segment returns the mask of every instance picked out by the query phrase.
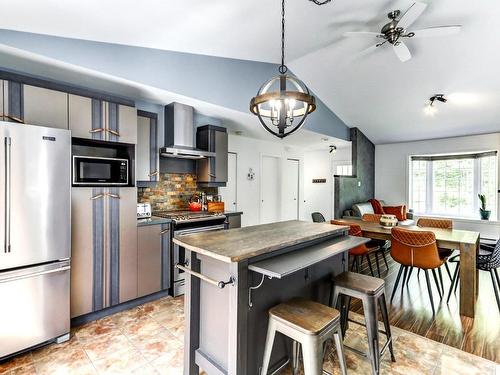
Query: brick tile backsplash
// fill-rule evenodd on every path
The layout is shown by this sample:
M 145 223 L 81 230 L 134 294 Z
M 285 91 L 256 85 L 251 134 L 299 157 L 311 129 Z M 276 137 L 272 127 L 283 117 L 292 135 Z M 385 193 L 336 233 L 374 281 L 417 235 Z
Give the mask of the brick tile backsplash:
M 218 188 L 202 188 L 197 186 L 196 175 L 192 174 L 166 173 L 161 173 L 159 181 L 155 187 L 141 188 L 138 189 L 138 202 L 143 203 L 150 202 L 153 211 L 164 210 L 182 210 L 188 208 L 189 199 L 196 193 L 200 191 L 204 191 L 209 194 L 218 194 Z

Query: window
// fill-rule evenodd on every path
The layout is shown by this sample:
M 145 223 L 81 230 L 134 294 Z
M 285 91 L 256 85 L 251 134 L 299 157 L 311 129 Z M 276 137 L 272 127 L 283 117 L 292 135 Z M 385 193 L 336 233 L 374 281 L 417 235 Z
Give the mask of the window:
M 336 168 L 336 175 L 341 176 L 351 176 L 352 174 L 352 165 L 337 165 Z
M 497 184 L 498 172 L 496 151 L 475 153 L 455 155 L 426 155 L 410 157 L 410 196 L 411 208 L 418 214 L 430 214 L 463 218 L 477 218 L 480 205 L 478 194 L 486 194 L 487 209 L 492 211 L 491 218 L 495 219 L 497 215 Z

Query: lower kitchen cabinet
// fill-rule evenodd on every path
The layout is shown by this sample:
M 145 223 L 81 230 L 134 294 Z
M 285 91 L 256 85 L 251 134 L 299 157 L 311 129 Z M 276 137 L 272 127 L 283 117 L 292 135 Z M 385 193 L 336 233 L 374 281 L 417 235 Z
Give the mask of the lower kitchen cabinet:
M 170 254 L 170 224 L 159 224 L 157 225 L 138 226 L 138 265 L 137 269 L 138 283 L 138 295 L 139 297 L 154 293 L 169 287 L 170 268 L 169 264 Z
M 72 259 L 71 282 L 71 318 L 100 310 L 132 299 L 137 298 L 137 248 L 136 205 L 137 193 L 136 188 L 90 188 L 72 187 Z

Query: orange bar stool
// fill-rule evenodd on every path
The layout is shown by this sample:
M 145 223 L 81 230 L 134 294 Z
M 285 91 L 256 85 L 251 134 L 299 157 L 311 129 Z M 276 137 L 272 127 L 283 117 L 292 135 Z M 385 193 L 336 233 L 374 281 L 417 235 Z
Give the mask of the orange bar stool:
M 435 315 L 434 303 L 429 274 L 431 270 L 441 300 L 443 295 L 435 271 L 444 264 L 445 259 L 440 257 L 434 232 L 428 231 L 417 231 L 396 227 L 391 230 L 392 241 L 391 254 L 392 258 L 401 265 L 399 270 L 391 297 L 391 303 L 395 295 L 401 276 L 404 272 L 403 281 L 401 285 L 401 290 L 403 290 L 408 272 L 413 267 L 423 270 L 425 274 L 427 287 L 433 314 Z

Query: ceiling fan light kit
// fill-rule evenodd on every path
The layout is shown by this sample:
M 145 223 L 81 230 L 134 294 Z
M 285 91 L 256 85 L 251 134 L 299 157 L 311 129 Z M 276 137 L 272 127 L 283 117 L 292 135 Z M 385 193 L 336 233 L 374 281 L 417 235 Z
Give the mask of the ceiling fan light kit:
M 458 33 L 461 29 L 461 25 L 452 25 L 432 27 L 425 28 L 420 30 L 408 31 L 408 28 L 416 21 L 426 8 L 427 4 L 420 2 L 416 2 L 402 15 L 400 10 L 391 11 L 386 16 L 391 20 L 381 28 L 380 33 L 372 32 L 347 32 L 343 35 L 347 37 L 354 36 L 365 36 L 377 38 L 381 40 L 364 52 L 367 52 L 376 49 L 387 43 L 391 44 L 396 55 L 402 62 L 408 61 L 411 57 L 411 53 L 403 40 L 418 37 L 430 37 L 451 35 Z
M 293 133 L 302 127 L 308 115 L 316 109 L 315 97 L 310 92 L 308 88 L 300 79 L 287 73 L 288 69 L 285 63 L 285 0 L 281 1 L 281 64 L 278 69 L 279 75 L 272 78 L 263 84 L 258 91 L 256 96 L 251 99 L 250 104 L 250 111 L 257 116 L 261 124 L 265 130 L 278 137 L 283 138 Z M 332 0 L 309 0 L 318 5 L 324 5 Z

